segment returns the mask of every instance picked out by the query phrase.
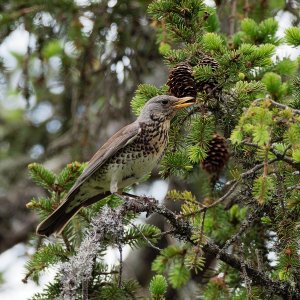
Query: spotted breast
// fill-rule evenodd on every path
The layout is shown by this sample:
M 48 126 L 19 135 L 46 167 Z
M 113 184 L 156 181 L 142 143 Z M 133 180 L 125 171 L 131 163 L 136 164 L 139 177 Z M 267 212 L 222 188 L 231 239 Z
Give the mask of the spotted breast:
M 125 187 L 135 183 L 145 175 L 149 174 L 156 165 L 163 155 L 168 142 L 168 131 L 171 123 L 159 118 L 155 118 L 152 123 L 140 123 L 140 132 L 135 140 L 120 151 L 119 151 L 110 159 L 103 166 L 95 175 L 89 179 L 82 185 L 78 194 L 79 197 L 84 194 L 86 196 L 92 197 L 100 192 L 109 191 L 113 193 L 116 192 Z

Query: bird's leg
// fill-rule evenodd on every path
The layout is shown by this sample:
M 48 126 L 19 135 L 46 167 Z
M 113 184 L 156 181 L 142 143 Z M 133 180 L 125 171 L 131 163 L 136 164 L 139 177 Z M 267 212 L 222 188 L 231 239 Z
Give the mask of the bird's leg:
M 124 201 L 126 201 L 125 197 L 123 196 L 126 196 L 122 194 L 122 191 L 116 191 L 118 192 L 114 192 L 113 194 L 118 197 L 122 199 Z
M 110 186 L 110 191 L 113 195 L 114 194 L 118 192 L 118 180 L 117 182 L 116 178 L 112 177 L 111 179 Z

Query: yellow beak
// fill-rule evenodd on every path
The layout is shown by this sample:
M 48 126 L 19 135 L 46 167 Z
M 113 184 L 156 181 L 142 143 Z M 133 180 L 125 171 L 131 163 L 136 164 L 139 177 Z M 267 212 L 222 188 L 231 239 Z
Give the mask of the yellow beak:
M 195 98 L 193 97 L 182 97 L 184 98 L 179 98 L 178 101 L 175 102 L 173 106 L 175 109 L 179 109 L 191 106 L 192 105 L 195 103 Z

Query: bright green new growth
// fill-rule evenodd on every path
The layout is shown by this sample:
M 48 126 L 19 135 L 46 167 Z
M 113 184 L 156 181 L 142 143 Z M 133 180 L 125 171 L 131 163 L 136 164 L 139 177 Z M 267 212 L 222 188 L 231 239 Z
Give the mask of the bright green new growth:
M 164 294 L 166 293 L 167 287 L 167 282 L 164 276 L 160 275 L 155 275 L 152 279 L 149 286 L 150 293 L 153 300 L 164 300 Z

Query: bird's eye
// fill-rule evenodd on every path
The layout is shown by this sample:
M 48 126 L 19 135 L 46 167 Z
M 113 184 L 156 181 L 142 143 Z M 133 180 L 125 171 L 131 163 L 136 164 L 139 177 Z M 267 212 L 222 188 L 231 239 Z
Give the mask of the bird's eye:
M 164 105 L 168 104 L 168 100 L 162 100 L 162 104 Z

